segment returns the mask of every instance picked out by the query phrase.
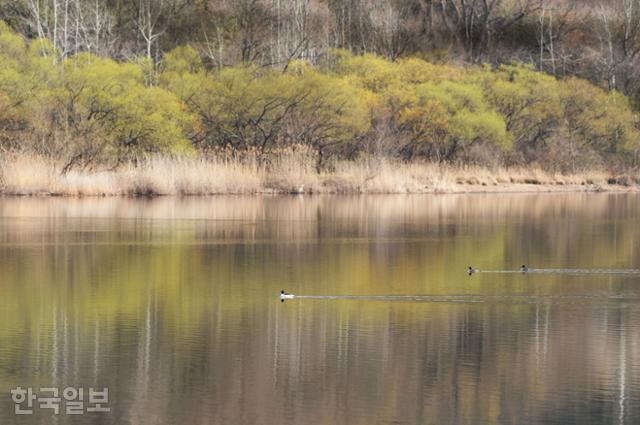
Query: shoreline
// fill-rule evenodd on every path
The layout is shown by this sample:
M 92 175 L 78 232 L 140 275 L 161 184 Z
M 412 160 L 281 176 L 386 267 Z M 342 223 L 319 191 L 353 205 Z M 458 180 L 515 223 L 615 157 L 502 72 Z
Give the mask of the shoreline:
M 640 185 L 625 186 L 617 185 L 608 185 L 604 186 L 590 185 L 527 184 L 500 184 L 493 186 L 460 184 L 445 190 L 425 188 L 421 191 L 344 191 L 332 190 L 295 192 L 283 190 L 243 191 L 233 192 L 228 191 L 195 193 L 166 193 L 144 192 L 121 193 L 49 192 L 45 191 L 37 192 L 15 190 L 7 191 L 0 189 L 0 198 L 159 198 L 163 197 L 176 198 L 236 196 L 317 196 L 323 195 L 344 196 L 366 195 L 370 196 L 381 195 L 460 195 L 521 194 L 604 193 L 614 194 L 633 193 L 640 193 Z
M 262 195 L 311 194 L 440 194 L 557 193 L 636 193 L 640 192 L 640 177 L 632 174 L 616 174 L 601 170 L 570 174 L 553 173 L 534 167 L 494 168 L 421 162 L 404 163 L 381 159 L 367 159 L 334 163 L 330 171 L 316 173 L 314 159 L 296 156 L 280 158 L 268 167 L 261 166 L 256 160 L 245 160 L 222 158 L 175 158 L 159 157 L 150 159 L 140 166 L 126 165 L 112 171 L 71 171 L 62 175 L 60 164 L 53 160 L 26 154 L 14 154 L 0 160 L 0 196 L 67 197 L 102 197 L 113 196 L 136 197 L 176 196 Z

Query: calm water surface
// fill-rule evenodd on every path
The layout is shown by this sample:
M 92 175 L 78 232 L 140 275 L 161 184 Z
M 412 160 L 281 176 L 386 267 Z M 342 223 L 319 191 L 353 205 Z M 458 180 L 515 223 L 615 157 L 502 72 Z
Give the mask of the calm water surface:
M 538 274 L 465 274 L 468 265 L 484 269 L 517 269 L 522 263 L 541 268 L 640 268 L 640 195 L 577 194 L 555 195 L 512 195 L 323 197 L 230 197 L 183 199 L 0 199 L 0 424 L 640 424 L 640 275 Z M 32 416 L 15 417 L 9 389 L 16 387 L 109 387 L 111 414 L 92 413 L 74 417 L 36 408 Z M 280 289 L 317 297 L 279 301 Z

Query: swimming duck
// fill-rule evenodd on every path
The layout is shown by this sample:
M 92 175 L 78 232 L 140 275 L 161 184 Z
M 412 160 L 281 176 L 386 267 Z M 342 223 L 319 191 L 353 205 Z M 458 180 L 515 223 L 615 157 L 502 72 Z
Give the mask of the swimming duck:
M 522 273 L 523 272 L 524 273 L 529 271 L 529 269 L 526 265 L 522 265 L 520 269 Z
M 468 274 L 471 275 L 479 271 L 479 270 L 474 268 L 471 266 L 469 266 L 468 269 Z
M 281 290 L 280 297 L 281 300 L 289 299 L 293 299 L 295 296 L 294 294 L 288 293 L 283 290 Z

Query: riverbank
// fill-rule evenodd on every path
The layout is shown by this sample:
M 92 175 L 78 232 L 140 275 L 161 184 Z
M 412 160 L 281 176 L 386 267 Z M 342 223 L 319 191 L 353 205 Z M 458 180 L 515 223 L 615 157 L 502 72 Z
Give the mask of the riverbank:
M 54 161 L 30 155 L 8 155 L 0 163 L 0 194 L 28 196 L 137 196 L 170 195 L 267 194 L 298 193 L 387 193 L 454 193 L 607 191 L 626 192 L 639 190 L 640 177 L 632 175 L 614 175 L 600 170 L 571 175 L 546 172 L 538 168 L 488 168 L 472 166 L 456 166 L 417 162 L 408 164 L 382 160 L 374 160 L 336 163 L 331 172 L 316 173 L 313 162 L 301 157 L 282 158 L 265 167 L 253 161 L 226 159 L 181 159 L 159 158 L 153 159 L 140 166 L 123 166 L 111 171 L 71 171 L 64 175 L 60 173 L 61 166 Z

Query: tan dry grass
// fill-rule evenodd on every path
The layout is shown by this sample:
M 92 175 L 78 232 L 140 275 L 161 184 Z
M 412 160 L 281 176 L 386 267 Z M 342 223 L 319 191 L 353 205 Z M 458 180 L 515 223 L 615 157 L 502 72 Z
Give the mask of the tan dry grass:
M 0 193 L 11 195 L 109 196 L 118 195 L 199 195 L 277 193 L 293 193 L 303 184 L 307 193 L 440 193 L 562 191 L 638 190 L 638 176 L 612 176 L 602 170 L 572 175 L 554 174 L 535 168 L 505 168 L 491 169 L 473 166 L 456 166 L 417 162 L 408 164 L 385 160 L 366 159 L 336 163 L 330 172 L 316 173 L 314 157 L 306 150 L 290 150 L 278 154 L 268 162 L 269 166 L 261 166 L 255 158 L 236 159 L 227 157 L 197 158 L 154 158 L 137 167 L 125 165 L 114 171 L 89 172 L 75 171 L 60 175 L 61 165 L 55 161 L 34 155 L 14 154 L 5 155 L 0 162 Z

